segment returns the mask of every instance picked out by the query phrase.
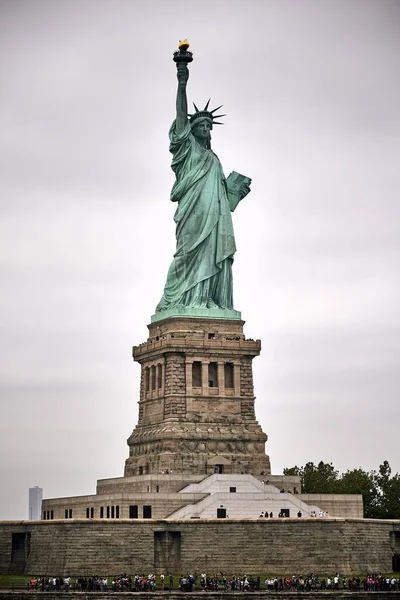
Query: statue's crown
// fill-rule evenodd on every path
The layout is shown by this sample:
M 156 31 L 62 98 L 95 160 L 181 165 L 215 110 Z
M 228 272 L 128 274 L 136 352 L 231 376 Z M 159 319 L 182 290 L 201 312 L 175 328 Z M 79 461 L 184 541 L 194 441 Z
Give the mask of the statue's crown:
M 188 114 L 190 121 L 191 126 L 197 119 L 203 118 L 207 118 L 214 124 L 224 124 L 215 120 L 216 118 L 220 118 L 226 116 L 225 114 L 220 115 L 216 115 L 212 114 L 220 109 L 224 105 L 220 105 L 220 106 L 210 111 L 208 110 L 210 99 L 209 99 L 206 105 L 203 110 L 199 110 L 194 102 L 193 104 L 196 112 L 192 114 Z

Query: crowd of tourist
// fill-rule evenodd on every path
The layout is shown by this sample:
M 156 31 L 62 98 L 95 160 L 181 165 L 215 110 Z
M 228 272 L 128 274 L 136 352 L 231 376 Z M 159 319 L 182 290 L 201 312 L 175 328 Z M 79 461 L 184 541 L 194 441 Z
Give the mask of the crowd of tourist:
M 317 517 L 329 517 L 329 513 L 326 511 L 319 511 L 318 515 L 317 514 L 315 510 L 310 511 L 310 517 L 314 518 Z M 273 512 L 268 513 L 268 511 L 261 511 L 259 518 L 271 518 L 275 517 Z M 285 511 L 280 511 L 278 514 L 278 518 L 285 518 L 288 516 Z M 300 509 L 297 513 L 297 517 L 300 518 L 304 515 Z
M 114 592 L 141 591 L 156 591 L 156 578 L 155 574 L 143 575 L 136 575 L 132 578 L 126 574 L 122 574 L 112 578 L 95 576 L 89 577 L 78 577 L 74 583 L 70 577 L 31 578 L 29 585 L 30 589 L 42 591 L 66 591 L 99 592 L 116 591 Z
M 247 575 L 241 576 L 228 576 L 222 573 L 213 575 L 208 575 L 204 572 L 200 574 L 195 573 L 179 576 L 178 588 L 183 592 L 201 591 L 230 591 L 247 592 L 264 590 L 271 592 L 336 591 L 341 590 L 356 591 L 400 591 L 400 578 L 379 574 L 368 574 L 363 578 L 358 576 L 350 577 L 340 576 L 338 572 L 334 576 L 320 577 L 316 573 L 311 573 L 306 576 L 268 576 L 264 578 Z M 146 575 L 137 574 L 133 577 L 123 574 L 111 578 L 95 576 L 89 577 L 79 577 L 73 582 L 70 577 L 32 577 L 29 583 L 29 588 L 33 590 L 46 591 L 60 591 L 105 592 L 109 591 L 120 592 L 144 592 L 164 591 L 174 589 L 176 580 L 171 573 L 157 576 L 153 573 Z
M 393 576 L 385 576 L 381 574 L 368 574 L 362 578 L 358 576 L 348 577 L 341 577 L 337 572 L 334 576 L 328 577 L 319 577 L 317 574 L 311 573 L 307 576 L 275 577 L 267 577 L 264 582 L 264 587 L 269 591 L 323 591 L 327 590 L 334 591 L 342 590 L 357 591 L 395 591 L 400 590 L 400 577 L 398 580 Z

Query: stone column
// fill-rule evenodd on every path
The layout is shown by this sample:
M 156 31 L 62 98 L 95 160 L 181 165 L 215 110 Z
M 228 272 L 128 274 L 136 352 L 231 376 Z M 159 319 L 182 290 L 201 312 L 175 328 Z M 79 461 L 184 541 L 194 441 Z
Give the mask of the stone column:
M 145 397 L 145 368 L 142 367 L 141 369 L 140 386 L 140 400 L 143 400 Z
M 164 397 L 165 393 L 165 358 L 164 360 L 161 364 L 161 396 Z
M 209 362 L 211 361 L 204 361 L 203 359 L 202 364 L 202 390 L 203 396 L 208 396 L 209 394 L 209 375 L 208 370 Z
M 234 363 L 234 394 L 235 396 L 239 396 L 241 395 L 240 374 L 240 364 L 237 360 Z
M 193 361 L 191 360 L 187 360 L 185 361 L 186 365 L 186 394 L 189 395 L 193 394 L 193 390 L 192 371 L 192 367 Z
M 224 368 L 225 364 L 224 361 L 218 361 L 218 381 L 219 395 L 225 395 L 225 372 Z

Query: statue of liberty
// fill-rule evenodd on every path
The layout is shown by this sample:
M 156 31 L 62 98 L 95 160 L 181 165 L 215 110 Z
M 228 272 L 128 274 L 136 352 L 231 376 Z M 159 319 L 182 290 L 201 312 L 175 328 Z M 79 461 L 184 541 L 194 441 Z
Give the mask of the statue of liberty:
M 232 272 L 233 259 L 236 249 L 231 214 L 241 199 L 249 193 L 250 179 L 234 172 L 226 180 L 220 161 L 211 148 L 211 133 L 214 124 L 221 124 L 215 119 L 226 115 L 214 115 L 221 107 L 209 111 L 209 100 L 204 109 L 200 111 L 194 104 L 195 112 L 188 116 L 186 88 L 189 75 L 188 64 L 192 59 L 192 53 L 187 52 L 188 44 L 185 39 L 173 56 L 177 66 L 178 87 L 176 105 L 176 117 L 169 131 L 170 151 L 173 155 L 172 166 L 176 179 L 171 192 L 171 200 L 178 203 L 174 218 L 176 225 L 176 251 L 168 273 L 162 298 L 157 307 L 156 312 L 182 308 L 219 309 L 233 309 Z

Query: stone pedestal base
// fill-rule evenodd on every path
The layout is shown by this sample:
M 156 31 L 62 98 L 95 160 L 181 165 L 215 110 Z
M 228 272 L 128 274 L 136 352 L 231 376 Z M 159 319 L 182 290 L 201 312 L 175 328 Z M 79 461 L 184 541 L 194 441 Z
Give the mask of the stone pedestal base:
M 241 313 L 233 309 L 209 308 L 196 308 L 183 307 L 179 308 L 175 308 L 162 311 L 151 316 L 151 324 L 173 317 L 178 318 L 184 317 L 189 318 L 216 319 L 241 320 Z
M 175 317 L 152 323 L 149 327 L 149 338 L 146 343 L 133 348 L 133 357 L 142 367 L 138 423 L 128 441 L 130 451 L 125 466 L 125 476 L 174 472 L 174 473 L 207 475 L 214 472 L 227 473 L 248 473 L 256 475 L 270 474 L 270 461 L 263 448 L 267 439 L 255 417 L 252 369 L 252 359 L 260 353 L 261 345 L 259 340 L 246 340 L 243 331 L 243 321 L 211 318 Z

